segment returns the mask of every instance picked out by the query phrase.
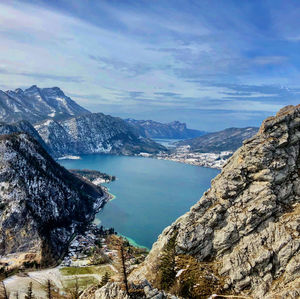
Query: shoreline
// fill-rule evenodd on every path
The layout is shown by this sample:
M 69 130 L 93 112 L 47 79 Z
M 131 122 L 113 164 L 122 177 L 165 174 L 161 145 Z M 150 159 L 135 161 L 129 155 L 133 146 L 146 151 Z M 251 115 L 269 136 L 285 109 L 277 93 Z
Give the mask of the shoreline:
M 122 237 L 128 241 L 131 246 L 142 249 L 147 249 L 145 250 L 150 251 L 150 249 L 148 247 L 138 244 L 135 240 L 131 238 L 126 236 L 119 233 L 117 234 Z

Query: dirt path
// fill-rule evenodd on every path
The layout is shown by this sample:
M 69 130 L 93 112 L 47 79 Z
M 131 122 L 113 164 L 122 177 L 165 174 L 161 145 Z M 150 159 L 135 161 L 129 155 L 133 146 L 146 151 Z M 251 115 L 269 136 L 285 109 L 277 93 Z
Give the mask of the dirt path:
M 16 298 L 16 294 L 18 291 L 20 299 L 24 299 L 30 282 L 32 282 L 33 286 L 33 293 L 37 299 L 44 299 L 46 295 L 45 291 L 45 287 L 47 280 L 51 280 L 51 281 L 58 289 L 63 290 L 67 281 L 72 281 L 75 277 L 80 278 L 92 277 L 98 281 L 100 281 L 103 275 L 95 273 L 86 274 L 70 275 L 62 275 L 60 271 L 60 266 L 55 268 L 29 272 L 27 274 L 19 275 L 15 275 L 4 280 L 5 285 L 8 291 L 11 295 L 11 299 Z M 109 266 L 113 271 L 113 272 L 117 272 L 113 265 L 107 264 L 102 266 L 105 267 Z

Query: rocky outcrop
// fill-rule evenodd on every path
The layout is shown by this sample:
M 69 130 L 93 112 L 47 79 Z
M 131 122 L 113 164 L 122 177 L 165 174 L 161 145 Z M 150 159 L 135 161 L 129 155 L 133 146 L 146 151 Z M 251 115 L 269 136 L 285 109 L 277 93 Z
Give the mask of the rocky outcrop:
M 153 288 L 146 280 L 138 286 L 140 291 L 144 294 L 140 295 L 133 295 L 129 297 L 120 285 L 120 283 L 114 282 L 107 283 L 106 285 L 99 289 L 93 287 L 87 290 L 81 295 L 80 299 L 128 299 L 133 298 L 156 299 L 179 299 L 179 297 L 169 294 L 163 291 L 159 291 L 157 288 Z
M 47 120 L 36 125 L 35 128 L 53 153 L 57 156 L 104 153 L 130 155 L 142 153 L 142 152 L 154 154 L 166 150 L 162 145 L 156 143 L 150 139 L 139 137 L 129 124 L 120 118 L 114 117 L 100 113 L 91 113 L 86 115 L 70 118 L 66 120 L 58 122 L 53 120 Z
M 140 136 L 148 138 L 155 138 L 178 139 L 183 139 L 192 138 L 204 135 L 207 132 L 187 128 L 186 124 L 178 121 L 174 121 L 169 123 L 162 123 L 151 120 L 144 120 L 126 119 L 127 122 L 132 125 L 133 128 L 137 131 Z
M 231 157 L 219 175 L 212 182 L 211 187 L 191 210 L 165 229 L 153 247 L 142 266 L 131 275 L 133 282 L 146 278 L 155 285 L 162 255 L 166 247 L 171 241 L 175 239 L 174 248 L 176 256 L 194 257 L 205 271 L 210 271 L 216 282 L 210 284 L 218 286 L 216 292 L 228 294 L 237 294 L 254 298 L 299 298 L 300 293 L 300 155 L 300 106 L 289 106 L 279 111 L 277 115 L 269 118 L 264 121 L 258 133 L 250 139 L 245 141 L 243 146 Z M 186 271 L 190 265 L 181 265 L 181 270 Z
M 64 119 L 73 116 L 89 113 L 89 111 L 85 109 L 72 100 L 72 99 L 65 95 L 61 89 L 57 87 L 49 88 L 40 88 L 35 85 L 27 89 L 23 90 L 19 88 L 14 91 L 10 90 L 6 91 L 0 91 L 0 120 L 6 122 L 14 122 L 22 120 L 26 120 L 32 123 L 50 118 L 59 119 Z
M 176 147 L 189 146 L 189 152 L 214 153 L 218 153 L 224 151 L 234 151 L 238 149 L 243 143 L 243 141 L 250 138 L 258 132 L 258 127 L 247 127 L 245 128 L 228 128 L 224 130 L 216 132 L 206 134 L 202 136 L 191 139 L 180 141 L 176 143 Z
M 0 257 L 0 262 L 11 268 L 19 266 L 23 263 L 35 263 L 46 265 L 50 264 L 58 260 L 64 252 L 72 235 L 82 229 L 92 220 L 98 208 L 104 205 L 108 195 L 101 188 L 82 180 L 72 174 L 55 162 L 37 142 L 30 136 L 23 133 L 4 135 L 0 136 Z

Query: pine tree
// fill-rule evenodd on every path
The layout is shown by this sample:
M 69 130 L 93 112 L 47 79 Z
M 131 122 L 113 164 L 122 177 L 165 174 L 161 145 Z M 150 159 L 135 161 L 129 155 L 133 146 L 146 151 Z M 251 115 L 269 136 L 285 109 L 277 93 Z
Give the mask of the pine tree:
M 101 287 L 107 284 L 110 280 L 110 274 L 107 272 L 105 272 L 105 274 L 102 278 L 100 283 L 100 287 Z
M 163 251 L 162 255 L 160 259 L 159 274 L 159 278 L 160 288 L 167 290 L 174 284 L 176 276 L 176 272 L 175 267 L 176 267 L 176 263 L 175 256 L 176 258 L 175 245 L 176 235 L 169 240 L 169 241 L 166 245 Z

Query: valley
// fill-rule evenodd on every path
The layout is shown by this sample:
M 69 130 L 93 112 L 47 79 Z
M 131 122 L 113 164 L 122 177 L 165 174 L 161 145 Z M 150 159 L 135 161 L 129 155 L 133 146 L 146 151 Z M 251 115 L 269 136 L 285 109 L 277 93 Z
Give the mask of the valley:
M 282 294 L 292 294 L 298 279 L 294 265 L 297 261 L 298 182 L 299 124 L 299 107 L 289 106 L 278 112 L 276 116 L 266 119 L 261 127 L 231 128 L 212 133 L 187 129 L 185 124 L 177 122 L 166 124 L 150 121 L 125 120 L 100 113 L 92 113 L 82 110 L 69 98 L 62 101 L 62 90 L 33 88 L 25 91 L 14 91 L 25 97 L 43 97 L 58 109 L 59 117 L 39 114 L 40 121 L 31 123 L 27 120 L 0 123 L 0 175 L 1 221 L 0 256 L 2 284 L 1 294 L 6 291 L 23 299 L 31 287 L 37 298 L 44 298 L 46 284 L 56 298 L 70 298 L 91 299 L 130 298 L 146 298 L 178 298 L 182 295 L 194 298 L 216 294 L 229 295 L 239 294 L 270 298 L 277 287 Z M 246 256 L 254 265 L 249 270 L 238 254 L 248 246 L 248 238 L 252 242 Z M 263 266 L 265 261 L 256 257 L 262 254 L 266 256 L 267 267 Z M 64 108 L 54 105 L 55 101 L 64 102 Z M 8 91 L 4 97 L 20 97 Z M 196 135 L 192 138 L 179 140 L 175 138 Z M 283 279 L 277 282 L 279 273 L 283 273 Z M 187 291 L 186 283 L 195 286 Z M 272 236 L 272 229 L 281 237 Z M 72 114 L 69 105 L 77 110 Z M 269 244 L 263 244 L 265 237 Z M 288 241 L 292 246 L 286 248 Z

